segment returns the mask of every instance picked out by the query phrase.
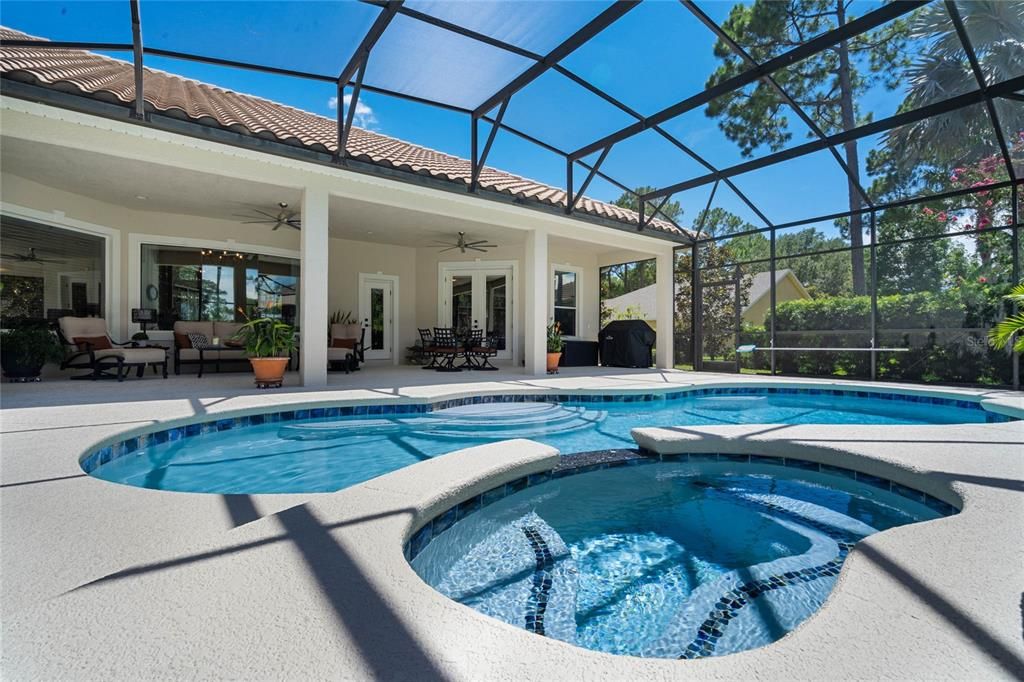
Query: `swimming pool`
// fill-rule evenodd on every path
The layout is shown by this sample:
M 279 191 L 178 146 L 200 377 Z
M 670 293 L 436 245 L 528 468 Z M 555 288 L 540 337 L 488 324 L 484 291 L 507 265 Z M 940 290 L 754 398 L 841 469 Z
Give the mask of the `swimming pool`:
M 659 658 L 697 658 L 727 654 L 767 645 L 787 634 L 821 607 L 833 587 L 845 559 L 857 541 L 876 532 L 953 513 L 953 508 L 911 489 L 873 477 L 860 481 L 856 472 L 827 473 L 813 462 L 764 458 L 725 455 L 683 456 L 683 461 L 631 460 L 639 465 L 593 470 L 593 465 L 552 474 L 498 488 L 442 514 L 414 536 L 406 550 L 415 571 L 439 592 L 484 614 L 529 631 L 597 651 Z
M 520 437 L 535 439 L 567 453 L 635 447 L 629 431 L 634 427 L 764 423 L 769 424 L 942 424 L 999 421 L 1007 418 L 986 411 L 975 403 L 922 396 L 815 389 L 752 389 L 718 388 L 659 395 L 586 395 L 492 396 L 446 401 L 430 405 L 366 405 L 307 409 L 246 416 L 172 428 L 114 443 L 83 458 L 82 469 L 99 479 L 153 489 L 230 494 L 332 492 L 444 453 L 496 440 Z

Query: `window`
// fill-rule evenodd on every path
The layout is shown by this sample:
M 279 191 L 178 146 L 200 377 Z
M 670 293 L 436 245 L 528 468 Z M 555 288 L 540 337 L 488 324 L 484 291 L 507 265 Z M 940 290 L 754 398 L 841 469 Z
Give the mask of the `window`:
M 203 320 L 236 321 L 259 316 L 275 318 L 294 324 L 298 316 L 299 262 L 293 259 L 234 251 L 142 244 L 141 306 L 157 309 L 157 329 L 173 329 L 174 322 Z
M 63 316 L 100 317 L 104 315 L 105 240 L 99 236 L 30 222 L 4 216 L 0 228 L 3 234 L 3 253 L 0 260 L 0 327 L 19 319 L 47 319 L 52 321 Z
M 553 320 L 559 324 L 563 335 L 572 337 L 577 336 L 578 324 L 578 296 L 577 283 L 579 279 L 578 271 L 555 268 L 553 280 Z

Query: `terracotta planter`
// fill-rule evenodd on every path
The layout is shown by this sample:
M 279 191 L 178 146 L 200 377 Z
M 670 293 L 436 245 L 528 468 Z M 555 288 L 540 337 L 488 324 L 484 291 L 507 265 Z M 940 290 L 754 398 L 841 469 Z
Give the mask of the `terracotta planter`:
M 250 358 L 250 362 L 253 368 L 256 383 L 259 385 L 269 385 L 274 384 L 281 385 L 289 359 L 286 357 L 272 357 L 270 358 Z
M 549 374 L 558 372 L 558 367 L 562 352 L 553 353 L 549 352 L 547 355 L 547 371 Z

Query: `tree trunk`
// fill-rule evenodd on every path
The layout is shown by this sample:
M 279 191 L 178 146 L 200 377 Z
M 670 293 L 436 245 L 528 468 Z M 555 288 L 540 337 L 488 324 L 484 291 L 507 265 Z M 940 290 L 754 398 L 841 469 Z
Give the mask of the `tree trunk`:
M 850 68 L 849 44 L 844 40 L 838 45 L 841 118 L 844 131 L 849 131 L 856 126 Z M 863 245 L 863 222 L 862 215 L 858 213 L 850 216 L 849 222 L 853 293 L 857 295 L 866 295 L 866 290 Z M 860 182 L 858 149 L 856 140 L 852 140 L 844 144 L 846 163 L 849 171 L 848 182 L 848 195 L 850 211 L 858 211 L 861 207 L 861 199 L 858 188 Z M 845 25 L 845 13 L 844 0 L 837 0 L 837 26 Z

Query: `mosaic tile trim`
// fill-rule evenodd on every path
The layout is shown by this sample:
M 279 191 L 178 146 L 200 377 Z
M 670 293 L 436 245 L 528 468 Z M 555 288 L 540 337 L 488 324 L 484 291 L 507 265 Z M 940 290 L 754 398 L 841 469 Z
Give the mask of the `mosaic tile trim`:
M 729 622 L 738 615 L 741 610 L 755 599 L 766 593 L 780 588 L 829 576 L 837 576 L 847 556 L 860 536 L 850 533 L 837 531 L 834 527 L 804 516 L 782 506 L 743 495 L 735 495 L 720 487 L 698 481 L 704 487 L 715 490 L 747 505 L 795 520 L 801 524 L 812 527 L 836 541 L 840 550 L 835 559 L 820 565 L 774 575 L 763 579 L 746 582 L 727 592 L 718 600 L 709 615 L 698 629 L 696 637 L 678 658 L 684 659 L 700 658 L 712 655 Z
M 113 460 L 141 449 L 162 443 L 222 431 L 270 423 L 322 418 L 329 419 L 354 416 L 381 417 L 423 413 L 467 405 L 494 403 L 538 402 L 579 403 L 619 403 L 672 401 L 693 397 L 727 395 L 787 395 L 791 394 L 840 396 L 847 395 L 868 398 L 950 406 L 984 412 L 988 423 L 1016 421 L 1013 417 L 985 410 L 978 402 L 940 397 L 878 392 L 874 391 L 805 388 L 784 388 L 762 387 L 758 388 L 719 387 L 690 389 L 658 394 L 647 393 L 619 394 L 535 394 L 489 395 L 450 399 L 426 404 L 400 404 L 350 405 L 300 409 L 256 414 L 179 426 L 136 436 L 111 444 L 87 455 L 79 461 L 86 474 Z
M 551 480 L 598 470 L 663 462 L 716 462 L 768 464 L 846 477 L 894 493 L 923 504 L 944 516 L 950 516 L 959 512 L 956 507 L 921 491 L 895 482 L 850 469 L 794 458 L 754 455 L 739 455 L 726 453 L 660 454 L 644 449 L 619 449 L 561 456 L 558 465 L 550 470 L 528 475 L 500 485 L 460 503 L 428 521 L 414 533 L 404 547 L 404 555 L 410 562 L 436 537 L 452 526 L 456 522 L 511 494 Z M 800 522 L 813 525 L 814 521 L 800 517 Z M 775 511 L 788 513 L 784 508 L 778 507 Z
M 710 615 L 700 626 L 696 637 L 687 647 L 679 659 L 691 659 L 709 656 L 714 653 L 718 641 L 729 622 L 738 615 L 739 611 L 761 595 L 779 588 L 811 581 L 826 576 L 837 576 L 845 559 L 854 545 L 844 542 L 838 543 L 840 551 L 836 558 L 824 564 L 778 575 L 762 580 L 745 583 L 726 593 L 719 599 Z
M 546 542 L 538 531 L 533 526 L 524 526 L 522 530 L 535 555 L 535 568 L 532 580 L 532 584 L 525 615 L 525 629 L 540 635 L 545 635 L 544 617 L 553 580 L 551 570 L 554 566 L 554 559 Z

